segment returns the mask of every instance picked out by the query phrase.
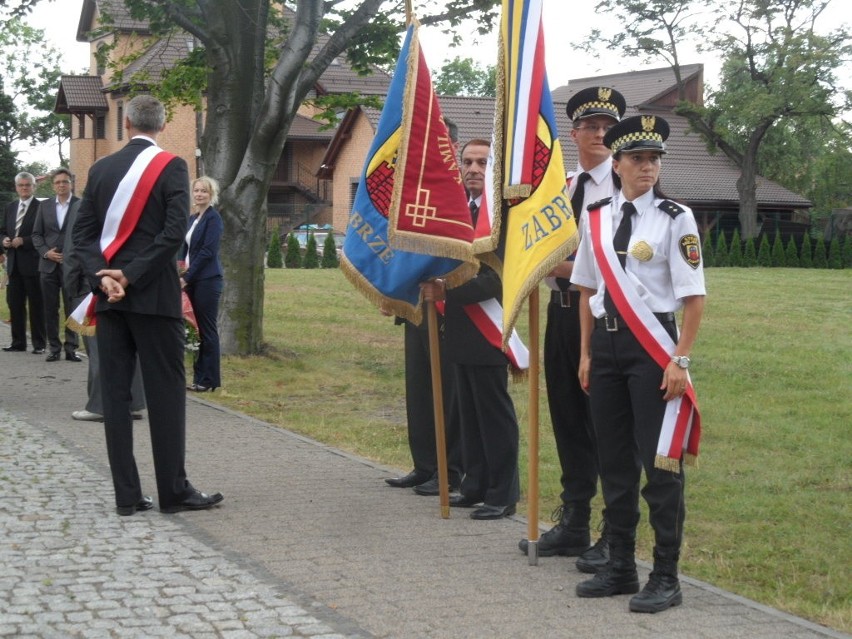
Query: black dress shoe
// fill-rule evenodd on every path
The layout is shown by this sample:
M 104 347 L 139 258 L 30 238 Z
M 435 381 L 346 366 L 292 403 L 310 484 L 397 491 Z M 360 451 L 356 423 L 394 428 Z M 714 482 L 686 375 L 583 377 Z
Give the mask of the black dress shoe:
M 413 487 L 413 491 L 417 494 L 423 496 L 437 496 L 440 494 L 438 477 L 433 477 L 427 481 Z M 448 486 L 448 489 L 450 493 L 454 492 L 458 490 L 458 486 L 450 482 Z
M 421 484 L 429 480 L 429 475 L 419 471 L 414 470 L 404 476 L 393 478 L 387 478 L 384 480 L 389 486 L 399 488 L 410 488 Z
M 2 351 L 9 352 L 22 352 L 26 351 L 26 347 L 19 347 L 15 346 L 11 346 L 3 347 Z
M 43 348 L 35 348 L 31 351 L 33 355 L 34 354 L 40 355 L 45 353 L 45 349 Z
M 75 353 L 69 352 L 70 353 L 66 353 L 65 357 L 66 361 L 77 362 L 82 362 L 83 360 L 79 355 Z
M 485 504 L 482 507 L 478 508 L 470 513 L 470 518 L 478 520 L 492 520 L 504 518 L 515 514 L 516 510 L 516 505 L 496 506 Z
M 129 516 L 138 511 L 145 511 L 150 510 L 153 506 L 153 501 L 151 497 L 147 496 L 143 496 L 141 500 L 134 504 L 127 506 L 117 506 L 116 510 L 119 515 L 124 516 Z
M 177 504 L 170 506 L 161 506 L 160 511 L 164 513 L 175 513 L 187 510 L 202 510 L 210 508 L 222 502 L 224 498 L 221 493 L 216 493 L 211 495 L 195 490 L 192 494 Z
M 212 391 L 211 387 L 204 386 L 199 384 L 194 383 L 187 386 L 186 389 L 195 392 L 205 392 Z
M 50 362 L 59 361 L 60 357 L 59 353 L 51 353 L 47 356 L 45 361 Z
M 449 498 L 449 505 L 454 507 L 471 508 L 476 506 L 482 502 L 482 499 L 468 497 L 464 495 L 454 495 Z

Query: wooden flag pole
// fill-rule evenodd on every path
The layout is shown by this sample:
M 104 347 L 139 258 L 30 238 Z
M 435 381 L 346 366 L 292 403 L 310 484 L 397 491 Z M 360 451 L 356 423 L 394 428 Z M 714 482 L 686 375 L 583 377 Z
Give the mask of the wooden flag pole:
M 530 357 L 529 374 L 529 402 L 528 415 L 529 421 L 528 450 L 528 559 L 529 565 L 538 565 L 538 550 L 539 528 L 538 520 L 539 500 L 539 347 L 539 288 L 535 287 L 528 298 L 530 343 L 529 344 Z
M 449 495 L 446 442 L 443 402 L 443 396 L 439 342 L 439 334 L 437 320 L 437 315 L 434 302 L 428 301 L 427 308 L 431 375 L 433 394 L 433 406 L 435 430 L 441 517 L 447 520 L 450 516 Z

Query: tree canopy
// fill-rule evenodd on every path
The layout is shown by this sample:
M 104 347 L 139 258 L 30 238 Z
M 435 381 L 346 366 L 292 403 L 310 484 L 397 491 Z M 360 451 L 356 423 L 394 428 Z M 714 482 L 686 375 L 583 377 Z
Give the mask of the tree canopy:
M 496 93 L 496 65 L 489 65 L 484 67 L 471 59 L 458 57 L 446 62 L 437 73 L 433 71 L 433 83 L 435 92 L 440 96 L 487 96 L 494 97 Z

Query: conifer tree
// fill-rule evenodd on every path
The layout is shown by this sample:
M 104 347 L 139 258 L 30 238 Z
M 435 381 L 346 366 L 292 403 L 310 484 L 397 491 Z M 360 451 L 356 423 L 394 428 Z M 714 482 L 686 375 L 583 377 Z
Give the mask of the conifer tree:
M 740 238 L 739 229 L 735 229 L 732 238 L 729 253 L 729 264 L 733 267 L 739 267 L 743 266 L 742 243 Z
M 787 244 L 785 255 L 785 263 L 788 268 L 795 268 L 800 266 L 797 246 L 794 237 L 791 235 Z
M 779 229 L 777 230 L 772 244 L 771 255 L 771 267 L 782 267 L 786 266 L 785 252 Z
M 323 253 L 321 263 L 321 268 L 336 268 L 339 266 L 339 262 L 337 254 L 337 248 L 334 236 L 332 232 L 329 232 L 326 237 L 323 247 Z
M 300 247 L 298 240 L 293 233 L 288 234 L 286 255 L 284 260 L 286 268 L 301 268 L 302 262 Z
M 824 239 L 821 237 L 816 240 L 813 257 L 813 268 L 827 268 L 828 266 L 827 254 Z
M 724 232 L 720 232 L 717 242 L 714 258 L 714 264 L 718 267 L 724 267 L 729 265 L 729 258 L 727 244 Z
M 317 245 L 313 232 L 310 232 L 308 237 L 305 254 L 302 267 L 306 269 L 314 269 L 319 268 L 319 261 Z
M 767 235 L 763 233 L 759 246 L 757 256 L 757 266 L 768 267 L 772 265 L 770 244 Z
M 835 269 L 843 269 L 839 238 L 836 235 L 830 242 L 828 258 L 828 268 Z
M 704 269 L 714 265 L 714 260 L 712 238 L 712 233 L 708 231 L 704 236 L 701 249 Z
M 754 240 L 754 238 L 750 238 L 746 241 L 743 260 L 743 266 L 748 267 L 753 267 L 757 265 L 757 255 Z
M 269 244 L 267 255 L 267 268 L 284 268 L 283 260 L 281 252 L 281 225 L 271 234 Z
M 800 254 L 800 266 L 803 268 L 813 268 L 813 257 L 811 240 L 809 233 L 804 234 Z
M 852 268 L 852 235 L 847 235 L 843 241 L 842 258 L 842 262 L 843 268 Z

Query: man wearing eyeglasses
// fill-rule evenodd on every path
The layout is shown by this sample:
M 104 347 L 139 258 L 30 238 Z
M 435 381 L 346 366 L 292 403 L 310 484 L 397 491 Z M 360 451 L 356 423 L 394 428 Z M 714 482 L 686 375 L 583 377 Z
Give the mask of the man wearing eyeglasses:
M 71 210 L 79 207 L 80 199 L 72 194 L 72 175 L 66 168 L 59 168 L 51 174 L 55 197 L 42 202 L 34 226 L 32 238 L 33 244 L 40 257 L 38 268 L 46 321 L 46 330 L 49 349 L 46 361 L 51 362 L 60 360 L 63 344 L 60 338 L 60 298 L 63 306 L 62 325 L 73 309 L 70 299 L 63 285 L 63 247 Z M 83 361 L 76 352 L 78 344 L 77 333 L 65 327 L 64 336 L 65 360 L 73 362 Z
M 10 312 L 12 343 L 2 349 L 7 352 L 27 350 L 26 330 L 27 310 L 29 314 L 32 354 L 43 354 L 45 347 L 45 325 L 38 270 L 39 256 L 33 245 L 32 234 L 40 202 L 34 197 L 35 177 L 26 171 L 15 175 L 15 186 L 19 199 L 7 205 L 4 215 L 0 221 L 0 242 L 6 253 L 6 267 L 9 280 L 7 291 L 7 301 Z
M 552 291 L 548 307 L 544 349 L 544 364 L 550 414 L 561 468 L 562 503 L 554 515 L 555 526 L 541 536 L 538 546 L 539 556 L 578 556 L 577 566 L 581 571 L 592 573 L 604 567 L 608 559 L 605 520 L 600 540 L 590 548 L 591 501 L 597 491 L 598 475 L 597 451 L 587 395 L 580 385 L 578 374 L 580 351 L 579 292 L 570 284 L 574 255 L 557 266 L 545 281 Z M 612 88 L 594 86 L 579 91 L 569 99 L 566 109 L 573 125 L 570 135 L 578 151 L 578 166 L 568 175 L 569 193 L 578 227 L 588 205 L 615 193 L 611 151 L 603 142 L 604 136 L 623 116 L 626 106 L 625 98 Z M 519 549 L 527 553 L 527 540 L 520 540 Z

